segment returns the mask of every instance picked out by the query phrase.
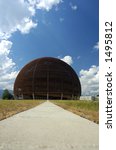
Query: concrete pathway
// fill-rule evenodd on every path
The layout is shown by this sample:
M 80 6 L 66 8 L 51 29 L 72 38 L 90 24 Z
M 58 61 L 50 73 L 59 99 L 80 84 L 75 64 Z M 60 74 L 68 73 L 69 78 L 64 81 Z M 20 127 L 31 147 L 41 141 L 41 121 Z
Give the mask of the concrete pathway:
M 0 150 L 98 150 L 98 125 L 92 122 L 80 117 L 53 104 L 49 102 L 46 102 L 34 108 L 24 112 L 20 113 L 2 121 L 0 121 Z

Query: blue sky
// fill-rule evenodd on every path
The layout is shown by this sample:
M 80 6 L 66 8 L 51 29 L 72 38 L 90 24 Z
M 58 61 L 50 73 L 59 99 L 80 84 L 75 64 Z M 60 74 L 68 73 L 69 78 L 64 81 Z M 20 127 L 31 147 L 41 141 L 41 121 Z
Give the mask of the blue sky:
M 0 60 L 1 62 L 0 69 L 1 73 L 0 74 L 1 78 L 0 83 L 0 88 L 6 88 L 13 89 L 13 84 L 17 74 L 23 66 L 32 60 L 41 57 L 49 56 L 58 58 L 63 60 L 73 67 L 79 76 L 82 84 L 83 95 L 93 95 L 98 94 L 99 80 L 98 82 L 99 66 L 99 55 L 98 51 L 99 47 L 99 5 L 98 0 L 62 0 L 26 0 L 28 1 L 20 0 L 16 0 L 16 2 L 9 0 L 3 0 L 0 4 L 1 5 L 0 14 L 0 28 L 0 58 L 4 58 L 6 64 L 6 68 L 4 67 L 3 59 Z M 8 1 L 12 3 L 7 10 L 7 5 Z M 3 7 L 6 7 L 5 11 Z

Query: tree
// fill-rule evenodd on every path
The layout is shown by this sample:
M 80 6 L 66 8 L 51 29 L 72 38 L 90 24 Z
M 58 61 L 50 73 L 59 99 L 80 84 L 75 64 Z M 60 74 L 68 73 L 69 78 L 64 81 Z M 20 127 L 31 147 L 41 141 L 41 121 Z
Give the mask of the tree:
M 2 99 L 4 99 L 8 100 L 9 99 L 13 99 L 13 95 L 7 90 L 9 89 L 5 89 L 3 92 Z

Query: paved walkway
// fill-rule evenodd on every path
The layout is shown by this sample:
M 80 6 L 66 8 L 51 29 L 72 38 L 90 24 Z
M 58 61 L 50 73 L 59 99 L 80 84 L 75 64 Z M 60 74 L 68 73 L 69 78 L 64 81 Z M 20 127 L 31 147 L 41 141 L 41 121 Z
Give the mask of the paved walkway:
M 49 102 L 46 102 L 34 108 L 24 112 L 20 113 L 2 121 L 0 121 L 0 150 L 98 150 L 98 125 L 92 122 L 82 118 L 55 105 Z

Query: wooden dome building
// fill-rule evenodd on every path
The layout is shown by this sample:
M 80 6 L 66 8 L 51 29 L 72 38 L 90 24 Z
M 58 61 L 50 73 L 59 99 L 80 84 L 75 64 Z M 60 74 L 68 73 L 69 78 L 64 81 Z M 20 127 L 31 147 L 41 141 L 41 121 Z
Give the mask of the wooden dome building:
M 14 93 L 15 99 L 59 99 L 79 99 L 79 98 L 81 94 L 81 87 L 79 79 L 77 75 L 73 69 L 66 63 L 56 58 L 46 57 L 42 58 L 40 58 L 32 61 L 25 65 L 19 73 L 15 81 L 14 88 Z

